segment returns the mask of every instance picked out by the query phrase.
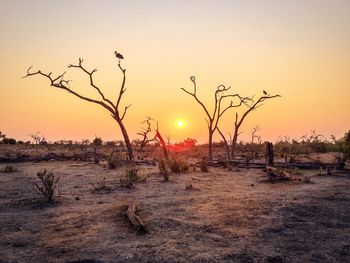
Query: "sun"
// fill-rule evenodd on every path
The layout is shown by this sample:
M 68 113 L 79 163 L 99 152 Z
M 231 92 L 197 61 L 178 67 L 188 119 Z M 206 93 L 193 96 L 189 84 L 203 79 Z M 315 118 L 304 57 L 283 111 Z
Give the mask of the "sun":
M 179 128 L 183 128 L 185 125 L 185 121 L 182 119 L 177 119 L 176 122 L 176 126 Z

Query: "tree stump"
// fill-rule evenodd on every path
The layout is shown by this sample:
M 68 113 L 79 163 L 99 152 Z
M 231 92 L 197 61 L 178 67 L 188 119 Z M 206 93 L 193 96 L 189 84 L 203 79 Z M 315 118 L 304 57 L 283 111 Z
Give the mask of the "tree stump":
M 267 168 L 269 166 L 274 166 L 274 159 L 273 144 L 270 142 L 266 142 L 266 164 Z
M 266 142 L 266 168 L 267 175 L 271 183 L 275 182 L 274 181 L 274 175 L 269 168 L 274 166 L 274 159 L 273 144 L 270 142 Z

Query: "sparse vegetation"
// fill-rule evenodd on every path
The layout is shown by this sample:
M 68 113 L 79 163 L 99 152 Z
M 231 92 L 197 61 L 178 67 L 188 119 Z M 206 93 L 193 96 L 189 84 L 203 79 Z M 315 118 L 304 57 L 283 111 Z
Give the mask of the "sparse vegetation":
M 139 182 L 140 182 L 141 179 L 138 175 L 139 168 L 133 165 L 132 165 L 126 169 L 124 178 L 121 178 L 120 181 L 121 186 L 127 188 L 133 188 L 136 183 Z
M 310 177 L 305 176 L 303 180 L 304 183 L 311 183 L 311 181 Z
M 3 144 L 14 145 L 18 142 L 13 138 L 3 138 L 1 142 Z
M 186 183 L 186 185 L 185 189 L 188 190 L 192 190 L 193 188 L 193 187 L 192 183 Z
M 95 137 L 93 141 L 92 140 L 92 145 L 96 147 L 102 146 L 103 142 L 103 140 L 99 137 Z
M 104 191 L 110 191 L 113 189 L 109 186 L 107 186 L 106 181 L 106 177 L 103 178 L 103 179 L 97 182 L 93 183 L 94 182 L 89 182 L 92 187 L 93 187 L 93 191 L 99 192 Z
M 122 166 L 124 162 L 124 159 L 122 154 L 114 151 L 110 156 L 107 161 L 108 161 L 108 165 L 109 169 L 116 169 Z
M 6 165 L 4 168 L 0 169 L 0 173 L 12 173 L 17 172 L 17 169 L 11 165 Z
M 54 172 L 52 171 L 47 171 L 45 168 L 37 173 L 37 177 L 40 179 L 40 183 L 34 183 L 34 186 L 37 192 L 43 196 L 45 201 L 48 202 L 52 202 L 54 198 L 56 189 L 58 188 L 58 185 L 60 177 L 55 177 Z
M 189 169 L 189 164 L 185 161 L 183 159 L 177 158 L 171 158 L 173 159 L 169 159 L 168 162 L 169 169 L 170 169 L 172 173 L 178 173 L 187 172 Z
M 208 164 L 206 156 L 205 158 L 204 156 L 201 160 L 200 164 L 200 168 L 201 172 L 208 172 Z M 227 164 L 227 162 L 224 163 Z

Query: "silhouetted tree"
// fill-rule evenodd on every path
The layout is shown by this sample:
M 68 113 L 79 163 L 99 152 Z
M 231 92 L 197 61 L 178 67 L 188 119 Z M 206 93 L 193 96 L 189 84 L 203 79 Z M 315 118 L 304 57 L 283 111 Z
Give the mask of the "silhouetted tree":
M 192 96 L 193 96 L 197 103 L 201 106 L 205 113 L 206 117 L 205 119 L 207 123 L 208 129 L 208 159 L 212 161 L 212 149 L 213 135 L 217 128 L 218 128 L 219 120 L 228 109 L 241 106 L 243 103 L 247 103 L 250 99 L 247 97 L 242 97 L 238 94 L 224 94 L 232 87 L 225 87 L 225 85 L 220 85 L 217 87 L 214 95 L 215 103 L 214 109 L 211 114 L 208 109 L 201 100 L 197 97 L 197 87 L 196 80 L 195 76 L 191 76 L 190 79 L 193 84 L 193 91 L 191 92 L 183 88 L 181 88 L 183 91 Z M 222 103 L 223 99 L 227 99 L 227 97 L 231 99 L 230 103 L 223 108 L 222 107 Z M 232 100 L 237 100 L 236 103 Z
M 278 97 L 282 97 L 279 95 L 270 95 L 265 91 L 263 96 L 259 97 L 258 100 L 254 101 L 253 99 L 243 101 L 243 102 L 247 107 L 248 109 L 239 117 L 238 113 L 236 111 L 234 126 L 233 138 L 232 138 L 229 156 L 229 160 L 234 158 L 235 150 L 240 132 L 240 128 L 246 118 L 250 113 L 258 108 L 263 105 L 263 102 Z M 228 143 L 224 135 L 218 127 L 217 129 L 221 136 L 226 143 Z
M 114 103 L 105 96 L 100 89 L 94 82 L 93 74 L 98 70 L 94 69 L 91 71 L 87 70 L 83 65 L 83 59 L 79 58 L 78 65 L 70 64 L 69 63 L 68 68 L 76 68 L 80 70 L 88 76 L 90 81 L 90 86 L 96 90 L 100 96 L 101 100 L 93 99 L 82 95 L 75 91 L 71 89 L 69 83 L 71 81 L 64 79 L 65 72 L 57 77 L 53 77 L 52 73 L 45 73 L 40 70 L 34 72 L 30 72 L 32 67 L 28 68 L 26 77 L 37 75 L 40 75 L 46 78 L 50 81 L 50 85 L 55 88 L 62 89 L 79 98 L 86 101 L 99 105 L 105 109 L 110 113 L 112 117 L 118 124 L 123 136 L 128 153 L 129 160 L 134 163 L 134 157 L 133 152 L 128 134 L 123 121 L 126 114 L 127 110 L 131 105 L 125 106 L 123 110 L 120 110 L 120 105 L 123 95 L 126 90 L 125 84 L 126 80 L 126 70 L 121 65 L 121 58 L 117 56 L 118 62 L 118 66 L 123 76 L 121 86 L 117 95 L 116 102 Z
M 258 140 L 258 144 L 260 140 L 260 136 L 258 135 L 257 134 L 257 133 L 260 129 L 260 127 L 258 126 L 254 127 L 253 126 L 253 130 L 251 136 L 251 159 L 254 159 L 254 140 L 256 139 Z
M 139 150 L 142 151 L 145 146 L 149 143 L 156 140 L 156 132 L 155 134 L 152 138 L 149 138 L 149 135 L 152 131 L 151 125 L 151 121 L 153 121 L 154 120 L 150 117 L 146 117 L 146 119 L 140 124 L 146 124 L 147 126 L 146 128 L 142 128 L 142 130 L 136 134 L 142 136 L 142 138 L 139 142 L 139 146 L 140 146 Z M 157 127 L 156 131 L 158 130 L 158 124 L 157 122 Z
M 96 138 L 92 141 L 92 145 L 97 146 L 102 146 L 103 142 L 103 140 L 99 137 L 94 137 Z
M 40 136 L 40 132 L 36 132 L 38 133 L 27 135 L 33 139 L 34 144 L 38 145 L 41 144 L 45 144 L 46 140 L 44 136 L 45 135 Z

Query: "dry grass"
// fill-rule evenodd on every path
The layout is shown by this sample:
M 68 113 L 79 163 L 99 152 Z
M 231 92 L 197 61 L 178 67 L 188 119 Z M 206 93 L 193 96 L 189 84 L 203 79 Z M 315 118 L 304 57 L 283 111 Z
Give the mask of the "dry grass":
M 315 176 L 315 171 L 306 172 L 298 177 L 309 176 L 313 184 L 296 181 L 285 182 L 277 184 L 259 183 L 266 175 L 260 170 L 251 169 L 247 171 L 243 169 L 234 173 L 220 168 L 211 168 L 207 174 L 198 171 L 178 174 L 172 178 L 171 183 L 164 184 L 157 166 L 141 166 L 137 174 L 140 177 L 148 177 L 147 181 L 131 190 L 116 187 L 113 191 L 96 195 L 89 183 L 105 177 L 109 185 L 118 185 L 120 178 L 124 178 L 129 168 L 123 167 L 117 170 L 111 170 L 100 165 L 78 162 L 59 162 L 52 161 L 40 163 L 25 163 L 17 165 L 19 172 L 13 174 L 0 176 L 0 227 L 1 231 L 0 258 L 5 262 L 67 262 L 86 259 L 98 259 L 105 262 L 260 262 L 280 262 L 287 258 L 291 262 L 299 261 L 308 262 L 330 262 L 335 258 L 340 262 L 346 262 L 350 255 L 348 248 L 350 221 L 350 184 L 349 175 L 335 173 L 331 176 Z M 61 188 L 60 205 L 39 205 L 31 187 L 33 182 L 37 180 L 35 173 L 38 169 L 55 170 L 60 176 L 63 183 Z M 130 225 L 125 215 L 126 207 L 134 199 L 140 206 L 139 215 L 149 227 L 149 234 L 140 237 Z

